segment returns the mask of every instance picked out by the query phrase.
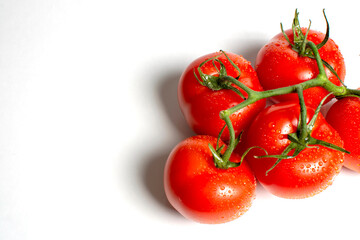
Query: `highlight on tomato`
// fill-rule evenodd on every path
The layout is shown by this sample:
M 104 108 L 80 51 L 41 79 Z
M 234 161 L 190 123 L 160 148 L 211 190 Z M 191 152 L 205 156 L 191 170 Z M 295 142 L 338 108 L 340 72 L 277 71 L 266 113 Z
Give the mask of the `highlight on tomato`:
M 327 113 L 326 119 L 332 127 L 334 127 L 341 137 L 344 142 L 344 148 L 351 153 L 349 154 L 345 154 L 344 166 L 348 168 L 357 172 L 360 172 L 360 97 L 346 97 L 338 100 L 332 105 Z
M 343 148 L 343 142 L 338 133 L 326 121 L 320 112 L 314 119 L 315 109 L 308 107 L 307 110 L 306 123 L 308 132 L 302 134 L 298 132 L 300 109 L 299 103 L 295 101 L 277 103 L 268 107 L 259 114 L 253 122 L 245 134 L 245 150 L 255 146 L 259 147 L 251 149 L 245 157 L 258 180 L 266 190 L 277 196 L 285 198 L 305 198 L 313 196 L 319 193 L 325 189 L 331 184 L 342 168 L 344 159 L 344 153 L 335 148 Z M 293 156 L 298 149 L 302 149 Z M 284 157 L 285 152 L 289 157 Z
M 233 220 L 244 214 L 250 207 L 255 196 L 256 180 L 251 170 L 246 162 L 242 162 L 240 166 L 224 169 L 217 167 L 214 163 L 213 155 L 209 148 L 209 144 L 215 149 L 218 144 L 222 152 L 226 151 L 226 146 L 221 140 L 217 143 L 217 138 L 203 135 L 190 137 L 179 143 L 171 152 L 167 160 L 164 172 L 164 186 L 166 195 L 169 201 L 174 208 L 185 217 L 199 223 L 216 224 L 228 222 Z M 240 156 L 236 154 L 232 154 L 230 160 L 235 163 L 241 162 Z
M 215 52 L 200 57 L 191 63 L 184 71 L 180 79 L 178 87 L 178 99 L 180 108 L 187 122 L 196 134 L 205 135 L 217 136 L 224 126 L 224 121 L 220 119 L 219 115 L 220 111 L 225 110 L 241 103 L 247 96 L 246 92 L 234 84 L 230 84 L 227 80 L 228 76 L 234 78 L 248 87 L 256 91 L 262 91 L 263 89 L 260 84 L 257 75 L 250 62 L 245 59 L 241 56 L 228 52 Z M 266 105 L 266 100 L 262 99 L 232 114 L 230 118 L 234 128 L 236 137 L 249 125 L 252 120 Z M 229 132 L 226 128 L 221 137 L 226 142 L 229 138 Z

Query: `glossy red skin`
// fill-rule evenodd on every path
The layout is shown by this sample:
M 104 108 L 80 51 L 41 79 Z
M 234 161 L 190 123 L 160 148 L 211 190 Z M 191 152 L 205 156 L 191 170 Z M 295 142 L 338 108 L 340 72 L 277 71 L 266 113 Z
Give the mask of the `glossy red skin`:
M 271 39 L 268 44 L 261 48 L 256 58 L 255 67 L 260 82 L 264 89 L 267 90 L 294 85 L 315 78 L 319 73 L 316 61 L 307 57 L 302 57 L 296 52 L 292 48 L 281 32 Z M 325 45 L 319 49 L 319 53 L 322 59 L 331 65 L 337 73 L 343 82 L 346 72 L 344 59 L 338 47 L 334 41 L 329 39 Z M 321 87 L 314 87 L 304 91 L 304 96 L 306 104 L 313 107 L 319 106 L 320 101 L 329 93 Z M 319 31 L 310 30 L 308 36 L 308 40 L 318 44 L 324 39 L 325 35 Z M 292 93 L 271 98 L 276 103 L 290 100 L 294 100 L 298 101 L 298 97 L 296 93 Z M 325 69 L 329 80 L 340 87 L 341 83 L 334 74 L 333 75 L 327 67 Z M 291 28 L 285 32 L 289 37 L 290 41 L 293 42 L 293 34 Z M 307 29 L 303 28 L 304 35 Z M 329 97 L 326 102 L 332 98 Z
M 345 154 L 344 166 L 357 172 L 360 172 L 360 98 L 356 97 L 346 97 L 335 102 L 330 108 L 327 114 L 326 119 L 338 132 L 344 142 L 344 148 L 350 152 L 350 154 Z
M 333 150 L 320 146 L 317 148 L 308 148 L 304 150 L 296 157 L 292 159 L 284 159 L 272 170 L 266 176 L 266 171 L 272 167 L 277 159 L 275 158 L 266 158 L 258 159 L 253 156 L 265 155 L 264 151 L 256 148 L 251 150 L 246 157 L 256 177 L 259 181 L 268 191 L 277 196 L 285 198 L 304 198 L 312 196 L 321 192 L 331 184 L 334 178 L 339 172 L 343 164 L 344 154 L 338 151 Z M 255 146 L 262 147 L 267 151 L 269 155 L 279 155 L 291 143 L 286 136 L 290 133 L 296 132 L 297 128 L 300 108 L 297 102 L 283 102 L 271 106 L 262 111 L 253 122 L 244 136 L 245 142 L 245 149 Z M 343 143 L 337 132 L 328 124 L 320 113 L 313 128 L 312 137 L 329 142 L 338 146 L 342 147 Z M 315 112 L 312 108 L 308 107 L 308 122 Z
M 187 139 L 178 144 L 172 151 L 168 158 L 165 168 L 164 175 L 164 184 L 166 196 L 173 207 L 185 217 L 192 220 L 200 223 L 215 224 L 227 222 L 236 219 L 247 211 L 251 205 L 255 196 L 256 180 L 249 167 L 246 163 L 242 163 L 239 167 L 231 168 L 224 170 L 215 167 L 212 155 L 209 149 L 208 144 L 216 145 L 216 138 L 211 136 L 195 136 Z M 233 154 L 230 160 L 239 162 L 240 158 L 237 154 Z
M 238 104 L 244 101 L 242 98 L 231 90 L 224 90 L 214 91 L 205 86 L 200 85 L 194 75 L 194 69 L 197 71 L 199 65 L 206 60 L 221 53 L 217 52 L 203 56 L 197 59 L 190 64 L 183 73 L 180 79 L 178 87 L 178 99 L 181 110 L 188 124 L 197 134 L 204 135 L 218 136 L 225 123 L 219 116 L 220 111 L 225 110 Z M 233 124 L 236 136 L 249 125 L 252 120 L 266 105 L 266 100 L 261 100 L 232 114 L 230 118 Z M 259 82 L 255 71 L 252 67 L 250 62 L 246 60 L 241 56 L 226 52 L 232 61 L 241 69 L 241 76 L 238 80 L 250 88 L 257 91 L 263 90 Z M 238 73 L 223 54 L 219 59 L 223 62 L 227 70 L 227 74 L 233 77 L 237 77 Z M 211 75 L 217 75 L 217 70 L 210 61 L 202 67 L 203 73 Z M 225 141 L 229 139 L 229 133 L 226 128 L 221 139 Z M 241 90 L 245 97 L 248 95 Z

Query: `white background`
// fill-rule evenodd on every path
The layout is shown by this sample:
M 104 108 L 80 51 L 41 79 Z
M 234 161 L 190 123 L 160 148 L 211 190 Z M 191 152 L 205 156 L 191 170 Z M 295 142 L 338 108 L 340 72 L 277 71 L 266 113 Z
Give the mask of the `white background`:
M 1 0 L 0 5 L 0 240 L 140 239 L 265 239 L 325 239 L 329 238 L 356 239 L 358 235 L 360 208 L 360 175 L 348 170 L 342 171 L 332 186 L 317 196 L 302 200 L 288 200 L 275 197 L 266 192 L 259 186 L 253 206 L 244 216 L 230 223 L 218 225 L 203 225 L 186 220 L 169 206 L 164 193 L 162 177 L 164 165 L 169 152 L 177 143 L 193 134 L 186 124 L 177 105 L 176 88 L 181 73 L 190 62 L 199 56 L 222 49 L 240 54 L 253 62 L 260 47 L 280 30 L 280 21 L 289 29 L 295 9 L 299 9 L 302 26 L 308 26 L 308 20 L 312 19 L 312 29 L 324 31 L 326 27 L 322 12 L 325 7 L 331 27 L 331 37 L 339 46 L 345 58 L 347 69 L 346 81 L 351 88 L 360 86 L 359 73 L 360 35 L 356 2 L 303 1 L 295 5 L 287 1 L 206 1 L 184 0 L 180 1 L 42 0 Z

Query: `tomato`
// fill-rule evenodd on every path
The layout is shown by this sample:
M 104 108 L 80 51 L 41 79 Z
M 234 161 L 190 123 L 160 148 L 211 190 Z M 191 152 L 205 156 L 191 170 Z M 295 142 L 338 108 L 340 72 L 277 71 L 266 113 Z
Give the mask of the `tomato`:
M 252 123 L 244 137 L 245 141 L 244 146 L 245 150 L 256 145 L 264 149 L 253 148 L 249 151 L 245 158 L 249 163 L 256 177 L 259 181 L 268 191 L 277 196 L 285 198 L 304 198 L 312 196 L 319 193 L 330 185 L 335 177 L 339 172 L 343 164 L 344 154 L 339 151 L 320 146 L 304 149 L 300 154 L 293 158 L 281 160 L 279 164 L 269 171 L 278 159 L 276 158 L 258 158 L 254 157 L 266 155 L 264 148 L 268 155 L 280 155 L 291 142 L 288 138 L 288 134 L 296 132 L 299 120 L 300 108 L 299 103 L 291 101 L 275 104 L 263 110 Z M 311 133 L 311 137 L 331 143 L 342 148 L 343 143 L 339 135 L 326 121 L 323 116 L 319 113 Z M 307 121 L 308 123 L 314 114 L 314 109 L 307 107 Z M 292 155 L 292 151 L 287 155 Z
M 200 80 L 198 69 L 200 64 L 210 58 L 220 54 L 220 52 L 216 52 L 201 57 L 192 62 L 184 71 L 180 79 L 178 87 L 178 99 L 181 110 L 188 124 L 197 134 L 204 135 L 218 136 L 225 123 L 220 119 L 219 115 L 220 111 L 225 110 L 238 104 L 244 101 L 238 94 L 229 89 L 225 89 L 214 91 L 207 87 L 200 84 L 194 75 L 194 69 Z M 230 118 L 233 124 L 235 131 L 235 135 L 238 135 L 241 131 L 247 127 L 252 120 L 265 106 L 267 100 L 261 100 L 232 114 Z M 255 71 L 252 67 L 250 62 L 246 60 L 241 56 L 231 53 L 226 53 L 231 60 L 238 66 L 241 72 L 239 80 L 241 82 L 250 88 L 257 91 L 263 91 L 259 82 Z M 236 78 L 239 74 L 223 54 L 218 59 L 222 61 L 226 69 L 228 75 Z M 211 60 L 202 66 L 201 70 L 205 74 L 218 76 L 218 72 L 219 64 L 216 69 Z M 226 128 L 222 135 L 223 140 L 229 140 L 229 133 Z M 241 90 L 244 96 L 248 96 L 245 92 Z
M 327 114 L 326 119 L 332 127 L 333 127 L 337 130 L 344 142 L 344 148 L 350 152 L 350 154 L 345 154 L 344 166 L 355 171 L 360 172 L 360 98 L 356 97 L 347 97 L 339 100 L 332 105 L 329 110 Z
M 260 82 L 264 89 L 267 90 L 294 85 L 315 78 L 319 73 L 317 64 L 315 60 L 308 57 L 301 56 L 293 50 L 291 46 L 285 38 L 282 32 L 271 39 L 268 44 L 262 47 L 258 53 L 255 64 L 255 68 Z M 325 45 L 319 49 L 320 58 L 330 64 L 343 82 L 346 72 L 344 59 L 338 47 L 334 41 L 329 39 Z M 306 104 L 315 108 L 328 93 L 323 87 L 315 87 L 304 90 L 304 96 Z M 325 35 L 319 31 L 309 30 L 307 39 L 318 45 L 324 39 Z M 290 100 L 298 100 L 297 93 L 292 93 L 271 98 L 275 103 Z M 325 67 L 326 75 L 331 82 L 339 86 L 342 84 L 338 79 L 329 69 Z M 291 28 L 285 32 L 288 36 L 291 42 L 293 42 L 294 36 Z M 302 28 L 302 32 L 305 34 L 308 28 Z M 326 102 L 332 98 L 329 97 Z
M 256 180 L 248 165 L 244 162 L 238 167 L 226 169 L 222 169 L 215 167 L 213 157 L 208 145 L 211 144 L 215 149 L 217 138 L 210 136 L 193 136 L 179 143 L 172 151 L 167 160 L 164 172 L 164 186 L 166 195 L 169 201 L 175 209 L 187 218 L 197 222 L 211 224 L 228 222 L 237 218 L 246 212 L 251 205 L 255 195 Z M 232 154 L 230 161 L 239 162 L 241 157 L 236 154 Z M 220 146 L 224 144 L 220 141 Z

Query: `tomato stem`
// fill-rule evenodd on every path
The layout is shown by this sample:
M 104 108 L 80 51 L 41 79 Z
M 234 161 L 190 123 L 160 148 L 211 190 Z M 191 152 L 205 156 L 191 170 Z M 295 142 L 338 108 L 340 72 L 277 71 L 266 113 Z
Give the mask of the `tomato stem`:
M 224 120 L 228 128 L 231 141 L 229 142 L 228 147 L 225 152 L 223 156 L 223 159 L 227 162 L 229 162 L 230 157 L 236 146 L 235 143 L 235 132 L 232 123 L 230 119 L 230 114 L 226 111 L 222 112 L 223 116 L 220 117 Z
M 298 97 L 299 95 L 300 111 L 300 116 L 298 126 L 298 132 L 300 136 L 299 137 L 300 139 L 304 139 L 306 137 L 307 133 L 306 128 L 307 130 L 307 124 L 306 119 L 307 121 L 307 111 L 304 99 L 303 93 L 303 89 L 301 85 L 299 85 L 297 89 Z

